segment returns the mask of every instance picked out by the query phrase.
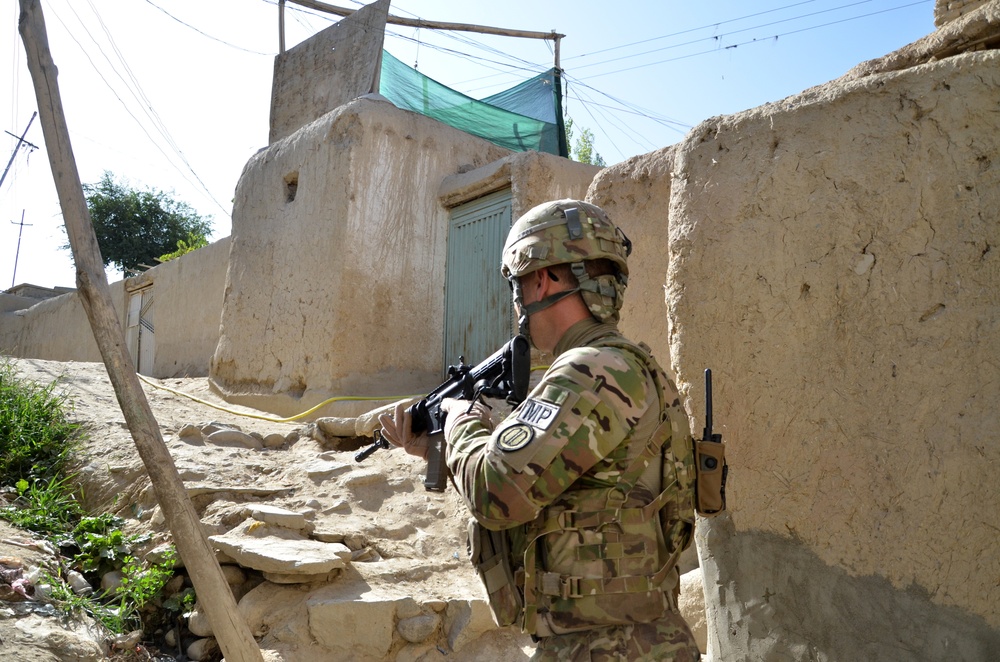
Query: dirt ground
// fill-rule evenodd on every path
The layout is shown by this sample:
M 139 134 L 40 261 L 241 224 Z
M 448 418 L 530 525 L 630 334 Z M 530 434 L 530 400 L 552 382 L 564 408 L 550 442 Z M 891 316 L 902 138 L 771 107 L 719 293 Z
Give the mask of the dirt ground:
M 278 423 L 235 414 L 270 415 L 243 407 L 229 405 L 214 394 L 205 378 L 149 380 L 232 411 L 223 411 L 144 383 L 144 388 L 163 437 L 209 535 L 226 532 L 245 518 L 248 504 L 262 503 L 305 513 L 315 533 L 327 540 L 341 540 L 350 547 L 385 563 L 365 564 L 365 578 L 375 591 L 406 594 L 419 600 L 480 597 L 481 588 L 466 558 L 464 532 L 467 514 L 458 496 L 450 489 L 441 494 L 423 490 L 423 463 L 398 451 L 379 451 L 360 465 L 353 458 L 363 439 L 328 438 L 314 434 L 301 422 Z M 128 431 L 103 364 L 20 359 L 14 361 L 22 376 L 44 384 L 57 380 L 72 406 L 71 418 L 85 423 L 87 434 L 77 469 L 87 509 L 113 512 L 127 519 L 127 533 L 152 533 L 151 547 L 171 539 L 149 480 Z M 259 449 L 218 445 L 177 435 L 185 425 L 204 426 L 212 422 L 265 436 L 278 433 L 287 440 L 278 447 Z M 24 637 L 22 614 L 0 618 L 0 659 L 31 661 L 57 659 L 34 637 Z M 0 541 L 0 556 L 14 556 L 38 564 L 45 553 Z M 25 538 L 25 534 L 0 525 L 0 540 Z

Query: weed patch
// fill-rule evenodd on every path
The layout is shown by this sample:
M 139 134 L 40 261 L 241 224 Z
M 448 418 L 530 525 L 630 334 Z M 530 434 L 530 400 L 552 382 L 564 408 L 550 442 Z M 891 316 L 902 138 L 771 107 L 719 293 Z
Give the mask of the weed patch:
M 19 378 L 10 361 L 0 359 L 0 489 L 13 497 L 8 505 L 0 507 L 0 517 L 49 541 L 61 552 L 58 567 L 49 569 L 45 577 L 48 597 L 64 612 L 84 611 L 114 634 L 126 633 L 142 627 L 149 606 L 159 598 L 165 585 L 173 576 L 175 559 L 172 551 L 157 563 L 145 564 L 133 556 L 134 550 L 149 539 L 143 536 L 127 535 L 123 532 L 124 521 L 110 514 L 86 516 L 74 487 L 74 476 L 67 473 L 73 453 L 79 446 L 82 433 L 79 424 L 69 421 L 66 412 L 70 405 L 56 390 L 57 382 L 44 386 Z M 100 585 L 102 576 L 114 571 L 120 573 L 120 584 L 105 592 L 96 594 L 91 587 Z M 91 588 L 76 586 L 70 579 L 71 575 L 78 579 L 82 576 Z M 174 612 L 189 607 L 188 601 L 175 605 Z

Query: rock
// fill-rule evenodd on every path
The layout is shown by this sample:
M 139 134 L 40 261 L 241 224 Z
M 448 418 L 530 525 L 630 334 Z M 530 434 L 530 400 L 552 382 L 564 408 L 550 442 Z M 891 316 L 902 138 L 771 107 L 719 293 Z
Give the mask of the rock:
M 201 429 L 191 424 L 187 424 L 182 427 L 178 433 L 178 437 L 183 441 L 190 444 L 198 444 L 203 443 L 205 436 Z
M 396 603 L 395 612 L 397 619 L 405 619 L 420 615 L 424 613 L 424 611 L 421 606 L 413 598 L 406 598 Z
M 307 476 L 315 480 L 323 480 L 331 477 L 351 470 L 351 465 L 339 462 L 318 459 L 307 465 L 305 469 Z
M 179 558 L 173 544 L 169 543 L 162 543 L 146 553 L 145 557 L 148 562 L 160 565 L 165 563 L 169 558 L 172 562 L 173 567 L 177 567 Z
M 142 641 L 144 634 L 141 629 L 130 632 L 131 633 L 120 634 L 114 637 L 113 645 L 116 649 L 123 650 L 129 650 L 133 649 Z
M 214 445 L 226 447 L 248 448 L 259 450 L 263 448 L 262 442 L 249 434 L 233 429 L 221 429 L 206 436 L 206 442 Z
M 444 622 L 444 628 L 447 634 L 449 646 L 452 651 L 458 651 L 468 643 L 476 639 L 483 633 L 496 628 L 491 612 L 485 601 L 475 599 L 471 600 L 456 600 L 450 601 L 445 611 Z
M 346 488 L 355 489 L 379 483 L 388 483 L 388 477 L 379 470 L 380 469 L 355 470 L 341 481 L 341 485 Z
M 252 520 L 248 520 L 229 533 L 208 537 L 214 547 L 236 561 L 239 565 L 261 571 L 282 574 L 314 575 L 325 574 L 333 570 L 345 567 L 351 556 L 351 550 L 341 543 L 325 543 L 309 539 L 298 533 Z
M 448 605 L 447 601 L 441 600 L 428 600 L 423 604 L 434 611 L 438 613 L 445 611 Z
M 435 659 L 447 659 L 435 650 L 433 644 L 426 643 L 422 644 L 413 644 L 407 643 L 397 654 L 393 662 L 430 662 Z M 429 655 L 435 655 L 435 657 L 429 657 Z
M 704 654 L 707 652 L 707 629 L 705 609 L 705 601 L 702 572 L 700 568 L 686 573 L 680 577 L 680 592 L 678 603 L 681 614 L 691 629 L 700 651 Z
M 286 437 L 279 433 L 271 433 L 263 437 L 263 447 L 269 449 L 275 449 L 280 448 L 286 444 Z
M 100 662 L 108 659 L 102 644 L 94 640 L 98 631 L 91 622 L 92 631 L 88 632 L 88 626 L 83 622 L 63 623 L 59 618 L 51 618 L 57 613 L 48 604 L 42 613 L 50 615 L 44 616 L 37 612 L 19 618 L 13 622 L 13 628 L 6 631 L 0 648 L 1 652 L 9 646 L 13 649 L 30 645 L 34 654 L 29 658 L 17 659 L 44 660 L 62 660 L 78 662 Z M 8 653 L 0 652 L 0 658 L 6 660 L 11 659 Z
M 329 417 L 317 418 L 315 423 L 326 437 L 355 437 L 355 423 L 356 419 L 352 418 Z
M 300 584 L 327 583 L 334 580 L 341 571 L 338 569 L 322 574 L 288 573 L 284 573 L 262 572 L 264 579 L 276 584 Z
M 235 424 L 227 423 L 217 421 L 213 421 L 201 426 L 202 431 L 206 436 L 211 434 L 220 430 L 232 430 L 241 431 L 240 426 Z
M 300 586 L 286 586 L 265 582 L 248 592 L 237 602 L 240 613 L 247 624 L 253 636 L 258 637 L 281 629 L 283 639 L 290 642 L 296 638 L 300 641 L 311 641 L 311 636 L 308 630 L 307 615 L 304 603 L 305 596 Z
M 168 581 L 164 586 L 162 591 L 164 596 L 169 598 L 179 593 L 183 590 L 186 578 L 183 574 L 177 574 Z M 231 566 L 223 566 L 223 571 L 227 567 L 233 567 Z
M 73 592 L 78 595 L 85 596 L 90 596 L 93 592 L 93 588 L 82 574 L 74 570 L 69 570 L 66 574 L 66 578 Z
M 102 591 L 111 593 L 118 589 L 122 585 L 123 574 L 119 571 L 111 571 L 104 574 L 101 580 L 101 587 Z
M 420 615 L 402 619 L 398 621 L 396 628 L 401 637 L 407 641 L 413 643 L 419 643 L 425 641 L 434 635 L 440 625 L 442 618 L 437 614 L 423 614 Z
M 208 618 L 200 609 L 196 604 L 195 609 L 191 612 L 188 618 L 188 628 L 194 636 L 203 637 L 210 637 L 214 635 L 214 632 Z
M 209 470 L 207 468 L 200 466 L 196 466 L 192 467 L 178 467 L 178 472 L 181 479 L 185 481 L 205 480 L 210 474 Z
M 209 659 L 220 651 L 217 641 L 213 638 L 197 639 L 187 647 L 186 652 L 188 657 L 195 662 L 201 662 Z
M 378 420 L 379 415 L 385 413 L 392 416 L 397 403 L 393 402 L 362 414 L 355 419 L 354 435 L 368 437 L 373 437 L 374 430 L 382 428 Z M 406 401 L 406 406 L 409 406 L 418 401 L 420 398 L 412 398 Z
M 255 504 L 250 507 L 251 516 L 256 520 L 294 530 L 301 530 L 305 529 L 307 524 L 304 515 L 301 513 L 263 504 Z
M 318 591 L 307 602 L 309 628 L 316 641 L 322 646 L 334 652 L 329 659 L 363 659 L 380 660 L 385 659 L 391 649 L 395 624 L 394 603 L 386 600 L 372 591 L 359 595 Z M 329 588 L 334 589 L 340 586 L 335 583 Z
M 228 564 L 220 566 L 227 583 L 231 586 L 243 584 L 247 579 L 245 571 L 237 565 L 231 565 Z

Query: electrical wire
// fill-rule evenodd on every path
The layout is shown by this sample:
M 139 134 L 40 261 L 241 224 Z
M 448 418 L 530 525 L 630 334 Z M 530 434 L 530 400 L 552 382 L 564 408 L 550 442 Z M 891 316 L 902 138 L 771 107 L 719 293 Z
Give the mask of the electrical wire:
M 725 37 L 779 24 L 797 20 L 854 6 L 871 2 L 873 0 L 859 0 L 856 2 L 815 12 L 739 29 L 724 33 L 696 39 L 641 52 L 582 65 L 575 68 L 577 70 L 641 56 L 703 42 L 708 41 L 720 42 Z
M 131 85 L 121 75 L 117 68 L 87 29 L 83 27 L 85 31 L 98 48 L 102 55 L 142 108 L 147 117 L 151 119 L 162 137 L 181 160 L 197 181 L 201 188 L 225 214 L 226 210 L 212 194 L 192 166 L 148 97 L 118 46 L 92 1 L 88 0 L 90 6 L 107 39 L 119 61 L 131 80 Z M 83 26 L 83 22 L 71 7 L 78 20 Z
M 270 56 L 274 54 L 257 51 L 238 46 L 213 36 L 186 22 L 175 16 L 165 9 L 150 0 L 146 0 L 146 2 L 170 18 L 184 26 L 189 28 L 209 39 L 238 50 L 257 55 Z
M 878 11 L 829 22 L 800 29 L 753 39 L 743 42 L 724 46 L 721 50 L 730 50 L 743 46 L 758 43 L 770 42 L 789 35 L 796 34 L 856 20 L 931 2 L 933 0 L 918 0 L 918 1 Z M 611 71 L 588 75 L 582 78 L 588 79 L 620 73 L 637 69 L 712 53 L 717 53 L 720 49 L 714 48 L 709 50 L 701 51 L 680 56 Z
M 722 25 L 752 18 L 770 13 L 781 11 L 805 4 L 809 4 L 818 0 L 805 0 L 803 1 L 735 18 L 721 21 L 697 27 L 691 28 L 660 36 L 641 40 L 607 48 L 592 52 L 566 58 L 566 61 L 629 47 L 632 46 L 699 31 L 710 28 L 715 28 Z
M 69 29 L 66 23 L 54 9 L 54 7 L 49 9 L 63 27 L 66 32 L 77 45 L 90 63 L 95 72 L 108 88 L 125 110 L 160 153 L 166 158 L 169 163 L 177 169 L 171 158 L 149 132 L 144 124 L 133 112 L 111 84 L 94 61 L 87 50 L 83 45 L 76 37 L 73 31 Z M 160 134 L 174 150 L 188 168 L 189 172 L 197 179 L 197 184 L 189 179 L 185 173 L 178 168 L 178 172 L 190 183 L 195 186 L 199 186 L 208 196 L 224 213 L 228 213 L 225 209 L 212 194 L 176 145 L 169 133 L 165 131 L 165 127 L 162 127 Z M 96 40 L 83 23 L 76 11 L 71 6 L 70 9 L 74 14 L 79 22 L 83 30 L 97 46 L 99 51 L 104 52 Z M 135 91 L 131 88 L 127 82 L 122 79 L 125 84 L 127 89 L 132 93 L 134 98 L 139 99 Z M 112 67 L 116 74 L 118 73 L 113 64 Z M 140 100 L 140 106 L 146 107 Z M 101 21 L 99 15 L 97 20 Z M 151 118 L 147 112 L 147 117 Z M 108 55 L 104 55 L 106 59 Z

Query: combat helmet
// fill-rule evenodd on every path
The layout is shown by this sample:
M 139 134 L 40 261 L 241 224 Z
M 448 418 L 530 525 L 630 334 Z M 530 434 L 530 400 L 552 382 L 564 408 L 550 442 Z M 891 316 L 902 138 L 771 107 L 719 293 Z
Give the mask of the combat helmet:
M 582 201 L 566 199 L 544 203 L 533 208 L 519 218 L 512 226 L 503 249 L 501 272 L 511 283 L 516 301 L 522 313 L 520 322 L 522 333 L 526 332 L 528 316 L 574 293 L 580 292 L 590 312 L 598 321 L 614 323 L 618 321 L 628 277 L 627 258 L 633 246 L 621 229 L 614 225 L 600 207 Z M 577 288 L 558 293 L 527 306 L 521 303 L 519 278 L 538 269 L 568 263 L 579 284 Z M 602 259 L 609 259 L 617 268 L 616 273 L 592 277 L 587 272 L 584 261 Z

